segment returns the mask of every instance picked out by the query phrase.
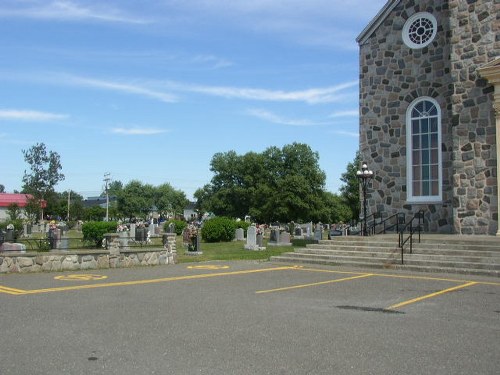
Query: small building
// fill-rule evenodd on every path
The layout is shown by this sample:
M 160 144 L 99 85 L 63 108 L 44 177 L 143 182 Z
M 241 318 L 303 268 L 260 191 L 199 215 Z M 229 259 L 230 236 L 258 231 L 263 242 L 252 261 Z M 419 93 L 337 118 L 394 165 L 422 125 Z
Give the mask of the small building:
M 95 207 L 97 206 L 102 208 L 106 208 L 107 203 L 106 201 L 106 197 L 98 196 L 96 197 L 90 197 L 86 198 L 83 202 L 84 207 L 87 208 L 91 207 Z M 109 196 L 109 202 L 110 206 L 113 204 L 117 204 L 114 202 L 117 202 L 117 197 L 115 196 Z
M 184 208 L 183 213 L 184 219 L 189 222 L 198 219 L 198 213 L 196 209 L 196 202 L 189 202 L 187 206 Z
M 21 209 L 21 217 L 24 218 L 25 216 L 24 212 L 24 208 L 28 205 L 29 201 L 33 196 L 29 194 L 0 193 L 0 222 L 5 221 L 9 219 L 8 210 L 10 205 L 15 204 Z M 41 208 L 46 208 L 46 201 L 41 200 Z
M 415 0 L 411 1 L 389 0 L 358 37 L 360 74 L 359 79 L 360 140 L 359 149 L 361 157 L 374 172 L 374 177 L 368 192 L 369 215 L 376 213 L 385 218 L 400 212 L 409 218 L 422 209 L 425 219 L 425 230 L 429 232 L 459 234 L 500 234 L 498 224 L 499 202 L 498 164 L 500 148 L 500 3 L 496 0 Z

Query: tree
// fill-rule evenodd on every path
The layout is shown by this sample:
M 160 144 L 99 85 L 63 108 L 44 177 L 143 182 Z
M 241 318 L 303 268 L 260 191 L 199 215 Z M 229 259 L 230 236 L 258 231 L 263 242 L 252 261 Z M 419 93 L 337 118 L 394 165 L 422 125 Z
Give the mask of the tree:
M 32 223 L 36 223 L 39 217 L 42 210 L 42 204 L 41 200 L 33 196 L 28 196 L 26 205 L 24 208 L 25 214 L 28 221 Z
M 340 189 L 341 196 L 346 204 L 352 212 L 352 218 L 358 219 L 360 215 L 360 200 L 359 183 L 356 172 L 358 171 L 361 163 L 361 158 L 358 150 L 352 163 L 348 163 L 346 168 L 346 172 L 341 175 L 341 181 L 345 183 Z
M 27 150 L 22 150 L 25 161 L 30 165 L 31 173 L 24 171 L 23 184 L 23 192 L 32 194 L 36 198 L 39 200 L 44 200 L 48 194 L 54 191 L 54 186 L 59 182 L 64 180 L 65 176 L 60 171 L 62 168 L 59 154 L 52 151 L 47 152 L 46 147 L 44 143 L 38 143 Z
M 307 144 L 293 143 L 282 148 L 270 147 L 260 154 L 251 152 L 241 156 L 232 151 L 215 154 L 211 162 L 211 171 L 215 173 L 211 182 L 195 192 L 195 196 L 203 209 L 214 213 L 219 216 L 238 217 L 242 218 L 249 213 L 258 222 L 283 221 L 301 221 L 317 219 L 326 215 L 323 193 L 326 176 L 319 168 L 319 156 L 317 152 L 313 152 Z
M 145 218 L 152 210 L 154 206 L 154 186 L 147 184 L 143 184 L 137 180 L 131 180 L 122 190 L 118 196 L 118 212 L 122 214 L 125 217 L 131 219 L 137 216 Z
M 7 210 L 7 215 L 8 215 L 10 220 L 13 221 L 17 220 L 21 218 L 21 214 L 22 210 L 21 209 L 17 203 L 12 203 L 8 205 Z
M 69 220 L 76 220 L 83 219 L 84 215 L 83 196 L 73 191 L 65 191 L 63 192 L 50 194 L 54 197 L 47 203 L 50 203 L 50 210 L 51 211 L 47 210 L 47 214 L 53 215 L 59 217 L 64 218 L 68 221 L 68 200 L 70 205 L 69 210 Z M 69 193 L 69 199 L 67 198 Z
M 157 210 L 162 217 L 166 217 L 170 214 L 176 215 L 177 213 L 181 213 L 188 202 L 184 192 L 174 189 L 169 183 L 165 183 L 155 188 L 154 195 L 154 204 Z
M 4 193 L 5 191 L 5 186 L 2 184 L 0 184 L 0 193 Z

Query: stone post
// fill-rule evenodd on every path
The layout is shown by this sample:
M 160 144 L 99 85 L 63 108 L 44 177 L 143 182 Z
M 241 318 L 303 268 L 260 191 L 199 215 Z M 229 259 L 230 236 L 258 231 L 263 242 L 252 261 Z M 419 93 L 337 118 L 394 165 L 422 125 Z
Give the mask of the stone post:
M 500 175 L 499 171 L 500 163 L 500 58 L 498 58 L 478 69 L 480 75 L 487 80 L 490 84 L 494 85 L 494 89 L 493 108 L 495 113 L 496 131 L 496 146 L 497 176 L 497 231 L 496 236 L 500 236 L 500 225 L 498 225 L 500 212 Z

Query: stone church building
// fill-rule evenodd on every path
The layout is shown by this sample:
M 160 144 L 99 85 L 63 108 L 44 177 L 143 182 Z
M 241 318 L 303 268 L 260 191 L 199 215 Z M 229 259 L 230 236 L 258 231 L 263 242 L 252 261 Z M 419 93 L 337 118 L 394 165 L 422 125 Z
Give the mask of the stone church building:
M 396 213 L 404 213 L 407 219 L 423 209 L 425 220 L 425 231 L 437 233 L 470 234 L 499 234 L 498 217 L 500 201 L 497 162 L 500 149 L 500 102 L 500 0 L 389 0 L 358 37 L 360 66 L 360 156 L 375 173 L 368 191 L 368 214 L 378 213 L 385 219 Z

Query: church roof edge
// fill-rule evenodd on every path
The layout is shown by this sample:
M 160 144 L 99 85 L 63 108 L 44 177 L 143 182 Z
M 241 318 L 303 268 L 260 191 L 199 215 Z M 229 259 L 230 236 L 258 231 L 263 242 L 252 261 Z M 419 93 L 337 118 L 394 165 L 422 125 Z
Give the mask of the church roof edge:
M 380 25 L 387 17 L 394 8 L 398 5 L 401 0 L 388 0 L 384 6 L 370 22 L 363 30 L 360 34 L 356 39 L 359 45 L 363 45 L 367 40 Z

